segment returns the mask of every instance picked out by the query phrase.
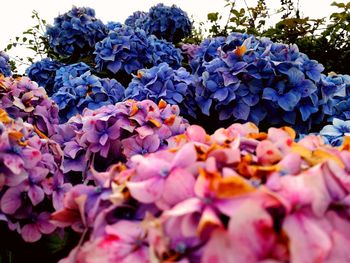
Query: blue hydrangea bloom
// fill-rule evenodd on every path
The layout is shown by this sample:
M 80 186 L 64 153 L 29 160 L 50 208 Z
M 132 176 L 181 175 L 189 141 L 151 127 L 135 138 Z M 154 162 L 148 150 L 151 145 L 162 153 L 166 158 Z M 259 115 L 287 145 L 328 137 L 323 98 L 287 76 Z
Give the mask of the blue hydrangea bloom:
M 193 73 L 200 74 L 204 71 L 202 65 L 204 62 L 208 62 L 214 59 L 215 58 L 219 57 L 219 50 L 218 50 L 225 42 L 225 37 L 217 37 L 213 38 L 208 38 L 204 40 L 196 51 L 195 56 L 191 61 L 190 59 L 190 65 Z
M 9 57 L 4 51 L 0 51 L 0 74 L 2 74 L 6 77 L 10 76 L 12 75 L 11 71 L 11 67 L 9 63 Z
M 141 23 L 141 28 L 145 30 L 147 34 L 151 35 L 152 34 L 159 38 L 165 39 L 168 41 L 176 43 L 180 42 L 182 38 L 189 36 L 191 33 L 192 28 L 192 24 L 186 13 L 182 10 L 174 5 L 170 7 L 163 4 L 158 4 L 158 5 L 151 7 L 146 18 L 145 18 L 143 23 Z
M 330 121 L 334 117 L 344 120 L 350 120 L 350 75 L 339 75 L 333 74 L 328 76 L 322 76 L 322 92 L 326 97 L 331 91 L 333 96 L 328 101 L 327 107 L 325 107 L 324 111 L 328 111 L 331 116 L 329 117 Z
M 320 132 L 320 134 L 324 137 L 326 142 L 327 142 L 333 146 L 339 146 L 343 143 L 344 137 L 345 136 L 350 136 L 350 120 L 344 121 L 334 117 L 332 125 L 328 125 L 323 128 Z
M 326 108 L 332 104 L 331 98 L 340 92 L 339 88 L 327 89 L 322 73 L 324 67 L 315 60 L 310 60 L 307 56 L 299 51 L 297 45 L 287 45 L 273 42 L 267 38 L 258 39 L 248 34 L 234 33 L 225 39 L 221 38 L 204 41 L 196 53 L 197 57 L 193 59 L 191 64 L 194 73 L 201 81 L 195 90 L 195 100 L 201 114 L 211 116 L 217 113 L 219 120 L 244 121 L 250 121 L 267 127 L 273 125 L 291 125 L 299 131 L 309 132 L 314 124 L 321 124 L 325 119 L 326 115 L 332 115 Z M 318 113 L 322 109 L 326 110 L 322 113 Z
M 152 63 L 153 65 L 157 65 L 163 62 L 169 63 L 167 64 L 174 69 L 181 67 L 182 62 L 183 58 L 179 49 L 175 47 L 173 43 L 165 41 L 166 40 L 160 40 L 153 36 L 150 36 L 149 38 L 152 48 L 153 52 L 152 53 Z
M 64 86 L 65 83 L 69 83 L 70 80 L 80 76 L 84 74 L 86 72 L 91 70 L 91 68 L 86 64 L 82 62 L 78 63 L 61 66 L 56 72 L 55 78 L 54 81 L 54 86 L 53 91 L 55 92 L 59 89 Z
M 106 26 L 108 31 L 112 31 L 117 29 L 123 26 L 121 23 L 117 22 L 108 22 Z
M 172 69 L 167 63 L 162 63 L 157 66 L 147 69 L 139 70 L 138 74 L 133 79 L 125 91 L 125 95 L 126 99 L 134 99 L 140 101 L 145 99 L 149 99 L 158 102 L 162 99 L 163 100 L 170 104 L 178 104 L 183 114 L 194 116 L 193 108 L 188 105 L 194 99 L 189 97 L 194 88 L 193 84 L 195 80 L 193 76 L 184 68 L 180 68 L 176 70 Z
M 131 27 L 135 29 L 138 28 L 142 28 L 142 24 L 143 24 L 148 15 L 146 12 L 140 11 L 136 11 L 126 19 L 124 24 Z
M 63 82 L 63 86 L 58 89 L 56 93 L 53 94 L 52 99 L 57 103 L 59 110 L 60 122 L 66 122 L 71 117 L 82 112 L 85 108 L 96 109 L 102 106 L 115 103 L 124 99 L 124 88 L 120 83 L 115 80 L 106 79 L 102 79 L 92 74 L 89 70 L 80 75 L 68 78 Z
M 107 68 L 110 72 L 115 73 L 121 71 L 129 74 L 147 66 L 151 63 L 151 58 L 152 48 L 149 40 L 145 32 L 139 29 L 133 29 L 127 26 L 123 26 L 109 32 L 108 36 L 96 44 L 94 55 L 96 55 L 95 59 L 96 67 L 100 70 Z
M 55 60 L 49 58 L 45 58 L 32 64 L 31 66 L 26 69 L 26 73 L 30 79 L 38 83 L 39 86 L 44 87 L 48 95 L 51 96 L 54 92 L 54 88 L 56 72 L 59 68 L 63 66 L 63 64 Z
M 48 26 L 46 31 L 50 47 L 58 54 L 64 57 L 81 56 L 91 53 L 96 43 L 104 38 L 107 33 L 107 28 L 102 22 L 102 21 L 95 18 L 95 12 L 93 9 L 86 7 L 73 7 L 70 11 L 55 18 L 53 26 Z

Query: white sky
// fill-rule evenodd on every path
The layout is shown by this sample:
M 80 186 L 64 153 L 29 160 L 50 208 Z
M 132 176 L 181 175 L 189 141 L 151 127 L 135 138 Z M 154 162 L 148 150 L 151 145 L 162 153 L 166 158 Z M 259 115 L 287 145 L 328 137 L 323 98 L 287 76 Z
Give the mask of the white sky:
M 79 6 L 87 6 L 95 9 L 96 13 L 96 17 L 100 19 L 104 22 L 112 21 L 123 22 L 129 15 L 138 10 L 147 11 L 152 6 L 160 2 L 169 5 L 175 4 L 187 12 L 189 16 L 193 16 L 196 21 L 205 21 L 207 13 L 212 12 L 219 12 L 227 17 L 228 12 L 223 12 L 225 4 L 225 0 L 122 0 L 30 0 L 2 0 L 2 11 L 0 17 L 1 32 L 0 37 L 0 49 L 4 49 L 8 43 L 10 39 L 14 39 L 17 36 L 21 36 L 22 32 L 34 24 L 31 15 L 33 9 L 39 12 L 40 17 L 46 20 L 49 24 L 53 23 L 54 17 L 67 11 L 74 5 Z M 330 4 L 335 0 L 300 0 L 300 5 L 304 15 L 315 18 L 319 18 L 327 16 L 336 10 L 333 6 L 331 9 Z M 275 9 L 279 6 L 280 0 L 266 0 L 270 8 Z M 11 52 L 10 55 L 17 55 L 21 56 L 23 51 L 17 49 Z M 244 0 L 236 0 L 237 6 L 243 6 Z M 256 0 L 245 0 L 250 6 Z M 337 1 L 340 2 L 348 2 L 346 1 Z

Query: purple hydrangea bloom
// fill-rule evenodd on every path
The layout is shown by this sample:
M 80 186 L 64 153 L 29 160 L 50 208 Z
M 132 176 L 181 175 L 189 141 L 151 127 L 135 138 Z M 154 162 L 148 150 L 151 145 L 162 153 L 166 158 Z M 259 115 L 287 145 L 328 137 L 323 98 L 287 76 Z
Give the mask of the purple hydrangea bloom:
M 62 169 L 63 153 L 58 144 L 50 139 L 42 139 L 37 135 L 33 126 L 27 123 L 23 123 L 21 119 L 13 120 L 9 118 L 5 112 L 1 108 L 0 113 L 1 117 L 0 122 L 0 140 L 1 144 L 0 151 L 0 168 L 1 172 L 0 195 L 0 212 L 5 218 L 10 228 L 15 225 L 17 230 L 26 242 L 34 242 L 39 240 L 43 234 L 50 234 L 57 228 L 49 222 L 51 212 L 56 208 L 60 208 L 63 204 L 63 195 L 68 192 L 71 186 L 68 182 L 64 184 Z M 55 196 L 54 191 L 46 186 L 53 185 L 56 180 L 60 180 L 60 185 L 55 186 L 60 188 L 61 196 Z
M 53 94 L 52 98 L 57 104 L 60 110 L 59 114 L 61 122 L 65 122 L 71 117 L 77 114 L 82 113 L 85 108 L 96 109 L 104 105 L 113 104 L 123 99 L 124 88 L 120 83 L 115 80 L 105 79 L 101 79 L 93 74 L 89 71 L 87 71 L 82 74 L 75 76 L 69 75 L 63 82 L 62 86 Z
M 176 70 L 172 69 L 167 63 L 162 63 L 149 69 L 139 70 L 138 74 L 133 79 L 125 91 L 125 97 L 137 100 L 149 99 L 158 102 L 164 100 L 171 104 L 179 104 L 183 114 L 194 115 L 192 107 L 187 104 L 193 100 L 191 95 L 194 89 L 193 85 L 195 81 L 194 77 L 182 67 Z
M 25 121 L 32 124 L 38 133 L 43 137 L 52 136 L 55 132 L 55 127 L 58 123 L 58 107 L 47 95 L 45 89 L 38 86 L 39 85 L 26 77 L 16 78 L 9 77 L 5 78 L 0 76 L 0 108 L 4 109 L 13 118 L 21 118 Z
M 127 26 L 118 27 L 108 33 L 108 36 L 96 44 L 94 54 L 96 55 L 95 59 L 96 67 L 100 70 L 106 69 L 113 73 L 116 73 L 120 71 L 129 74 L 150 64 L 152 59 L 151 54 L 152 48 L 148 39 L 144 31 L 139 29 L 133 29 Z
M 53 60 L 49 58 L 45 58 L 32 64 L 31 66 L 27 68 L 26 73 L 30 79 L 38 83 L 38 85 L 44 88 L 50 97 L 54 92 L 54 87 L 55 81 L 56 71 L 63 66 L 63 64 L 55 60 Z
M 95 44 L 106 36 L 107 30 L 102 21 L 95 18 L 95 12 L 93 9 L 86 7 L 73 7 L 70 11 L 55 18 L 54 25 L 47 27 L 47 35 L 50 47 L 58 54 L 64 57 L 68 57 L 75 56 L 79 57 L 88 54 L 92 53 Z
M 147 34 L 151 35 L 155 35 L 157 38 L 164 39 L 171 42 L 176 43 L 180 42 L 183 38 L 189 36 L 191 33 L 192 28 L 192 24 L 186 13 L 182 10 L 174 5 L 170 7 L 160 3 L 158 5 L 151 7 L 147 15 L 147 17 L 142 19 L 141 28 L 145 30 Z
M 11 67 L 9 63 L 9 57 L 4 51 L 0 51 L 0 74 L 2 74 L 6 77 L 10 76 L 12 75 L 11 71 Z
M 167 140 L 171 137 L 182 133 L 188 125 L 187 121 L 179 116 L 179 108 L 176 106 L 171 106 L 162 101 L 159 106 L 150 100 L 146 100 L 138 102 L 130 100 L 112 105 L 108 105 L 95 110 L 86 109 L 82 114 L 71 119 L 61 127 L 61 140 L 65 155 L 65 172 L 73 171 L 86 172 L 91 164 L 96 169 L 102 171 L 107 169 L 110 165 L 119 161 L 126 162 L 133 154 L 154 152 L 167 146 Z M 63 138 L 68 133 L 74 135 Z M 69 130 L 74 131 L 74 133 L 70 133 Z

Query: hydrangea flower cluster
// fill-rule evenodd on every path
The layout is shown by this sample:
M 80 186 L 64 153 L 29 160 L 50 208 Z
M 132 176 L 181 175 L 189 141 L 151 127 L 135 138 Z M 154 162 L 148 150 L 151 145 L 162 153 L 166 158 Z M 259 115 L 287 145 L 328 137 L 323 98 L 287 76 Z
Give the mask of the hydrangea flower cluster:
M 151 35 L 155 35 L 157 38 L 164 39 L 171 42 L 176 43 L 180 42 L 184 38 L 190 35 L 192 28 L 192 24 L 186 13 L 182 10 L 174 5 L 170 7 L 160 3 L 161 4 L 151 7 L 146 18 L 141 16 L 141 23 L 136 20 L 135 25 L 140 24 L 141 28 L 145 30 L 147 34 Z
M 259 132 L 255 125 L 248 123 L 243 125 L 235 124 L 226 129 L 221 128 L 210 137 L 200 126 L 190 126 L 185 133 L 174 140 L 178 147 L 153 153 L 146 156 L 138 155 L 131 157 L 130 169 L 116 165 L 107 174 L 102 172 L 98 178 L 104 178 L 105 188 L 100 195 L 90 186 L 75 187 L 66 197 L 67 206 L 52 215 L 56 225 L 72 225 L 81 221 L 86 222 L 88 215 L 95 218 L 89 240 L 72 251 L 70 255 L 60 262 L 70 262 L 74 259 L 78 262 L 159 262 L 215 262 L 219 263 L 234 262 L 346 262 L 350 255 L 347 233 L 350 226 L 347 204 L 350 192 L 349 181 L 349 141 L 338 149 L 325 145 L 320 137 L 308 136 L 298 142 L 294 142 L 295 132 L 290 128 L 270 128 L 267 133 Z M 79 203 L 73 200 L 85 200 Z
M 9 229 L 18 232 L 26 242 L 35 242 L 39 240 L 43 234 L 50 234 L 57 228 L 50 221 L 50 213 L 57 209 L 63 208 L 63 196 L 72 186 L 68 183 L 65 184 L 61 167 L 63 156 L 62 151 L 57 143 L 51 140 L 40 138 L 36 133 L 32 125 L 25 123 L 20 119 L 16 120 L 11 119 L 2 108 L 0 110 L 0 143 L 1 141 L 0 154 L 1 171 L 0 180 L 0 210 L 1 220 L 7 222 Z
M 341 91 L 333 96 L 328 106 L 327 110 L 332 112 L 330 119 L 336 117 L 341 119 L 346 120 L 350 119 L 350 76 L 348 75 L 332 74 L 328 76 L 322 76 L 322 81 L 321 79 L 322 86 L 325 92 L 329 90 L 339 90 Z
M 135 30 L 128 26 L 123 26 L 121 27 L 117 27 L 109 32 L 107 37 L 96 44 L 94 53 L 96 56 L 95 58 L 96 66 L 100 71 L 106 68 L 108 70 L 113 73 L 116 73 L 120 71 L 125 72 L 129 74 L 150 64 L 152 59 L 150 42 L 145 32 L 139 29 L 135 29 Z
M 44 88 L 39 87 L 38 84 L 32 81 L 27 77 L 13 78 L 0 76 L 0 108 L 4 109 L 13 118 L 21 118 L 26 122 L 32 124 L 40 136 L 45 137 L 51 137 L 55 132 L 55 125 L 59 124 L 58 113 L 58 107 L 47 95 Z
M 63 147 L 65 157 L 64 166 L 65 172 L 73 171 L 86 172 L 92 164 L 93 169 L 105 171 L 111 165 L 120 161 L 125 162 L 132 156 L 136 154 L 147 154 L 167 147 L 167 143 L 168 139 L 175 135 L 182 134 L 188 125 L 187 121 L 179 116 L 179 108 L 176 106 L 172 106 L 162 101 L 158 105 L 149 100 L 145 100 L 138 102 L 130 100 L 112 105 L 108 105 L 95 110 L 86 109 L 82 114 L 70 119 L 66 124 L 61 125 L 57 139 Z
M 10 76 L 12 75 L 11 71 L 11 67 L 9 63 L 9 57 L 4 51 L 0 51 L 0 74 L 2 74 L 6 77 Z
M 147 18 L 148 14 L 146 12 L 140 11 L 136 11 L 125 20 L 124 24 L 133 28 L 134 29 L 138 28 L 142 28 L 142 23 L 144 23 L 146 18 Z
M 160 40 L 153 36 L 150 36 L 149 39 L 150 40 L 153 51 L 152 52 L 152 61 L 153 65 L 158 65 L 163 62 L 164 62 L 168 63 L 170 67 L 174 69 L 179 69 L 177 68 L 181 67 L 183 58 L 181 54 L 181 50 L 177 48 L 170 42 L 168 42 L 164 40 Z
M 320 131 L 320 135 L 324 136 L 325 141 L 333 146 L 340 146 L 344 141 L 344 136 L 349 136 L 350 138 L 350 120 L 343 121 L 343 120 L 336 118 L 334 118 L 332 124 L 328 125 L 327 125 Z
M 55 92 L 54 90 L 56 71 L 61 68 L 63 64 L 55 60 L 49 58 L 45 58 L 32 64 L 31 66 L 27 68 L 26 73 L 31 80 L 36 82 L 41 87 L 45 88 L 46 92 L 50 96 Z
M 79 57 L 88 54 L 92 52 L 96 43 L 104 38 L 107 34 L 107 30 L 104 24 L 100 20 L 96 19 L 94 10 L 87 7 L 74 7 L 66 13 L 55 18 L 53 26 L 48 26 L 46 32 L 50 47 L 58 54 L 64 57 L 78 56 Z
M 194 99 L 185 98 L 191 96 L 190 91 L 194 89 L 193 84 L 195 80 L 193 76 L 183 68 L 175 70 L 166 63 L 162 63 L 157 66 L 147 69 L 139 70 L 137 76 L 134 77 L 125 91 L 125 96 L 132 99 L 139 100 L 149 99 L 157 102 L 164 99 L 167 103 L 180 105 L 183 114 L 195 116 L 192 105 L 186 104 Z
M 216 37 L 214 38 L 208 38 L 204 39 L 200 45 L 192 47 L 191 52 L 191 59 L 189 60 L 192 71 L 195 74 L 201 75 L 202 74 L 204 69 L 202 65 L 205 62 L 209 62 L 215 58 L 219 57 L 220 53 L 220 51 L 218 50 L 221 46 L 225 44 L 226 37 Z
M 62 87 L 71 80 L 82 75 L 88 71 L 91 71 L 91 68 L 86 64 L 82 62 L 71 64 L 61 66 L 56 72 L 54 80 L 54 85 L 53 92 L 55 92 Z
M 296 45 L 290 46 L 273 42 L 266 38 L 258 39 L 252 36 L 245 34 L 234 33 L 227 38 L 225 43 L 215 51 L 220 53 L 215 57 L 214 53 L 215 48 L 207 49 L 209 58 L 214 57 L 211 61 L 206 61 L 205 57 L 198 73 L 202 80 L 195 93 L 196 102 L 204 115 L 210 116 L 216 112 L 220 120 L 251 121 L 258 124 L 268 118 L 267 125 L 292 125 L 298 130 L 310 131 L 311 127 L 322 122 L 326 117 L 319 114 L 319 110 L 328 116 L 333 113 L 328 109 L 333 96 L 343 93 L 344 87 L 337 85 L 332 89 L 323 88 L 321 74 L 323 66 L 314 60 L 310 60 L 305 54 L 300 53 Z
M 89 71 L 85 71 L 83 74 L 79 75 L 80 71 L 75 71 L 76 67 L 71 68 L 73 69 L 63 70 L 56 75 L 56 79 L 59 79 L 63 81 L 62 86 L 53 94 L 52 98 L 57 104 L 59 108 L 59 114 L 61 122 L 65 122 L 74 115 L 82 113 L 85 108 L 96 109 L 102 107 L 103 105 L 114 104 L 120 101 L 124 98 L 124 87 L 117 81 L 113 79 L 102 79 L 94 75 Z M 72 75 L 72 72 L 77 74 L 76 76 Z

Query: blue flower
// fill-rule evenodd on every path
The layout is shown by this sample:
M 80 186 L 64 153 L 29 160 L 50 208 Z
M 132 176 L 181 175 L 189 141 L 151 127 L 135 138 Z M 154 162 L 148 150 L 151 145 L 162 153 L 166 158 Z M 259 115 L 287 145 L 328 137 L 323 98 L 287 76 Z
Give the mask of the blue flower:
M 123 25 L 121 23 L 117 22 L 108 22 L 106 26 L 109 32 L 110 31 L 117 30 L 117 29 L 122 27 Z
M 200 74 L 204 71 L 203 70 L 202 63 L 211 61 L 215 58 L 219 57 L 220 53 L 218 49 L 225 43 L 225 37 L 217 37 L 213 38 L 208 38 L 204 40 L 196 50 L 195 57 L 191 60 L 190 61 L 190 65 L 193 73 Z
M 140 101 L 145 99 L 149 99 L 158 103 L 161 99 L 170 104 L 178 104 L 184 115 L 185 114 L 193 115 L 193 109 L 187 105 L 194 99 L 189 97 L 192 95 L 190 91 L 194 89 L 193 85 L 194 81 L 193 76 L 183 68 L 180 68 L 176 70 L 172 69 L 167 63 L 162 63 L 149 69 L 140 70 L 137 75 L 133 79 L 125 91 L 125 97 L 128 99 L 134 99 Z
M 339 75 L 333 74 L 328 76 L 322 76 L 321 82 L 322 86 L 322 93 L 325 98 L 326 103 L 324 103 L 324 111 L 329 115 L 330 115 L 329 119 L 332 120 L 333 116 L 345 120 L 350 119 L 350 75 Z
M 325 126 L 320 132 L 320 136 L 321 135 L 325 138 L 327 142 L 333 146 L 340 146 L 342 143 L 344 138 L 342 137 L 346 136 L 350 136 L 350 120 L 346 121 L 341 120 L 336 118 L 333 119 L 333 123 L 334 124 Z
M 78 63 L 62 66 L 57 70 L 55 75 L 53 92 L 55 92 L 62 87 L 72 79 L 82 75 L 86 72 L 91 70 L 91 68 L 86 64 L 82 62 L 81 62 L 79 63 Z
M 63 64 L 55 60 L 53 60 L 49 58 L 45 58 L 41 60 L 34 63 L 28 68 L 27 67 L 26 73 L 30 79 L 38 83 L 39 86 L 44 87 L 49 96 L 51 96 L 54 92 L 53 88 L 54 88 L 56 72 Z
M 91 53 L 96 43 L 104 38 L 107 34 L 107 30 L 104 24 L 99 20 L 95 18 L 95 12 L 93 9 L 85 7 L 73 7 L 70 11 L 55 18 L 53 26 L 48 26 L 46 31 L 50 47 L 58 54 L 64 57 L 81 56 Z
M 135 29 L 138 28 L 142 28 L 142 24 L 144 23 L 146 18 L 147 18 L 148 14 L 146 12 L 140 11 L 136 11 L 126 19 L 124 24 L 131 27 Z
M 95 60 L 97 69 L 102 70 L 106 67 L 111 73 L 116 73 L 120 71 L 125 72 L 128 74 L 135 72 L 139 69 L 143 68 L 151 63 L 151 54 L 152 49 L 148 38 L 143 30 L 135 29 L 134 31 L 131 27 L 123 26 L 109 32 L 108 36 L 96 44 L 94 54 L 96 55 Z
M 82 74 L 74 76 L 70 75 L 68 79 L 65 79 L 62 86 L 53 94 L 52 98 L 57 104 L 60 110 L 59 114 L 61 122 L 66 122 L 71 117 L 79 113 L 82 113 L 85 108 L 96 109 L 109 104 L 114 104 L 120 101 L 124 98 L 124 88 L 120 83 L 115 80 L 105 79 L 101 79 L 93 74 L 89 71 L 87 71 Z
M 4 51 L 0 51 L 0 74 L 2 74 L 6 77 L 10 76 L 12 75 L 11 71 L 11 67 L 9 63 L 9 57 Z
M 153 50 L 152 55 L 152 63 L 153 65 L 157 65 L 163 62 L 170 64 L 168 65 L 174 69 L 178 69 L 181 65 L 183 57 L 182 58 L 181 51 L 177 48 L 170 42 L 168 42 L 164 40 L 160 40 L 153 36 L 152 35 L 149 39 Z
M 140 23 L 140 27 L 145 30 L 148 35 L 154 34 L 157 38 L 161 38 L 171 42 L 176 43 L 180 42 L 182 38 L 189 36 L 191 33 L 192 28 L 192 24 L 187 15 L 184 11 L 174 5 L 170 7 L 163 4 L 158 4 L 158 5 L 151 7 L 146 18 L 143 18 L 143 23 Z
M 326 110 L 324 114 L 320 114 L 320 109 L 333 106 L 330 99 L 339 93 L 339 86 L 331 90 L 326 94 L 324 88 L 330 83 L 324 79 L 322 74 L 323 66 L 299 51 L 297 45 L 287 45 L 273 42 L 267 38 L 259 39 L 247 34 L 233 33 L 225 39 L 221 38 L 206 40 L 202 43 L 196 53 L 196 57 L 191 61 L 193 72 L 200 81 L 196 86 L 194 95 L 197 106 L 200 112 L 195 111 L 200 119 L 200 114 L 214 116 L 220 120 L 243 121 L 251 121 L 266 128 L 272 125 L 291 125 L 299 131 L 309 132 L 315 124 L 321 124 L 331 112 Z

